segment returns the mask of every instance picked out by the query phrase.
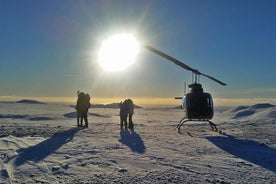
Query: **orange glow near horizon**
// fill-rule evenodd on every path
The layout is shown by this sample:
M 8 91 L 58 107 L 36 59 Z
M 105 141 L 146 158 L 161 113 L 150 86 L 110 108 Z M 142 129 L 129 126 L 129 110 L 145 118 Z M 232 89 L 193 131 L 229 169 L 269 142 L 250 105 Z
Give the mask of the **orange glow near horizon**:
M 139 97 L 132 97 L 134 98 L 130 98 L 134 101 L 135 104 L 144 107 L 172 107 L 181 105 L 181 100 L 176 100 L 173 98 L 165 98 L 143 97 L 145 98 Z M 217 106 L 228 106 L 249 105 L 253 105 L 259 103 L 267 103 L 276 104 L 276 100 L 275 98 L 267 99 L 263 98 L 255 99 L 232 99 L 218 98 L 214 98 L 214 105 Z M 65 97 L 67 98 L 61 97 L 33 97 L 11 96 L 0 96 L 0 101 L 16 101 L 24 99 L 37 100 L 37 101 L 54 103 L 55 102 L 68 103 L 72 103 L 72 104 L 76 103 L 77 97 Z M 129 97 L 107 98 L 95 98 L 91 97 L 91 103 L 94 104 L 101 104 L 118 103 L 128 98 Z
M 151 97 L 145 98 L 138 98 L 132 97 L 134 98 L 130 98 L 134 101 L 135 104 L 144 107 L 163 106 L 177 106 L 182 102 L 173 98 L 149 98 Z M 33 97 L 11 96 L 0 96 L 0 101 L 16 101 L 20 100 L 25 99 L 35 100 L 43 102 L 47 102 L 54 103 L 52 102 L 71 103 L 76 103 L 77 99 L 77 97 Z M 128 99 L 128 97 L 108 98 L 94 98 L 92 97 L 90 101 L 93 104 L 101 104 L 118 103 L 126 99 Z

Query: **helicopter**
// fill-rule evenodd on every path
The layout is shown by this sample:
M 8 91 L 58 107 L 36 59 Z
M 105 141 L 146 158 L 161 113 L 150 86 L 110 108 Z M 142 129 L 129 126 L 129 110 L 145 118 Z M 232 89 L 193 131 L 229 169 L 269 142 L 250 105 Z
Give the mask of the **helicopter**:
M 204 92 L 202 86 L 199 82 L 199 76 L 203 76 L 212 80 L 216 82 L 221 85 L 225 86 L 226 84 L 215 78 L 211 76 L 204 74 L 197 70 L 192 68 L 178 60 L 148 45 L 143 46 L 150 51 L 166 59 L 187 70 L 192 72 L 192 84 L 188 84 L 189 90 L 189 92 L 182 97 L 175 97 L 175 99 L 182 99 L 182 107 L 184 110 L 185 116 L 181 119 L 176 127 L 179 133 L 180 133 L 181 127 L 183 124 L 189 121 L 204 121 L 208 122 L 211 127 L 212 131 L 218 131 L 217 126 L 217 125 L 212 122 L 211 119 L 213 118 L 214 112 L 214 107 L 213 100 L 211 94 Z

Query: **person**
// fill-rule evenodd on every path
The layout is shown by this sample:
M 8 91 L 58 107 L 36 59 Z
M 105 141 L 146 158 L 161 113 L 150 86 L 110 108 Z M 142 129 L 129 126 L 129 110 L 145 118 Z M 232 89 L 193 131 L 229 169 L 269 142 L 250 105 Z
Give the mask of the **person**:
M 85 125 L 83 126 L 88 127 L 88 111 L 91 105 L 90 102 L 90 95 L 87 93 L 85 96 L 84 102 L 85 110 L 83 114 L 84 122 L 85 120 Z
M 119 105 L 120 109 L 120 127 L 122 130 L 124 126 L 126 130 L 127 128 L 127 120 L 128 112 L 127 103 L 126 99 L 123 103 L 122 100 Z
M 127 100 L 128 110 L 129 123 L 129 127 L 127 128 L 133 129 L 134 127 L 134 126 L 132 118 L 134 113 L 134 104 L 132 100 L 130 99 Z
M 78 97 L 75 109 L 77 110 L 77 125 L 78 127 L 83 125 L 83 120 L 84 104 L 83 106 L 84 102 L 85 94 L 82 92 L 78 91 Z
M 88 120 L 87 116 L 88 110 L 90 106 L 90 98 L 89 94 L 84 94 L 86 93 L 80 92 L 78 90 L 78 98 L 77 103 L 75 108 L 77 111 L 77 125 L 78 127 L 82 127 L 83 125 L 83 120 L 85 124 L 85 127 L 88 127 Z

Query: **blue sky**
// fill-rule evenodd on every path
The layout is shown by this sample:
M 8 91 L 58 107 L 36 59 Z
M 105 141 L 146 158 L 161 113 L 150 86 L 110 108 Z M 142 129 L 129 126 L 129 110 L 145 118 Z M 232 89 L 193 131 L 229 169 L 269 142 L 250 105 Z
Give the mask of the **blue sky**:
M 90 93 L 93 98 L 109 98 L 142 97 L 169 98 L 182 95 L 184 82 L 191 83 L 191 73 L 144 49 L 140 50 L 136 63 L 123 72 L 109 73 L 102 71 L 95 59 L 102 41 L 113 34 L 121 32 L 129 32 L 135 34 L 141 43 L 146 43 L 180 60 L 191 67 L 225 82 L 228 86 L 222 86 L 202 77 L 201 81 L 206 91 L 211 93 L 214 98 L 227 99 L 233 99 L 261 100 L 275 102 L 276 96 L 276 82 L 274 74 L 276 70 L 276 0 L 192 0 L 188 1 L 182 0 L 169 1 L 165 0 L 113 1 L 49 0 L 45 1 L 27 0 L 0 0 L 0 80 L 1 84 L 0 97 L 14 96 L 27 97 L 75 97 L 77 89 Z

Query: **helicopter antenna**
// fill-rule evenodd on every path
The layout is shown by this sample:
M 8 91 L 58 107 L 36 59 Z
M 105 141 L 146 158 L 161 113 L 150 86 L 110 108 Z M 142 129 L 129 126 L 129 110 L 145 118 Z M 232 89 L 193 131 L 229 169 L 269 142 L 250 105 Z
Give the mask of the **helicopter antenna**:
M 226 84 L 217 79 L 215 79 L 215 78 L 208 75 L 202 73 L 197 70 L 192 68 L 178 60 L 158 50 L 148 45 L 143 46 L 150 51 L 155 53 L 163 57 L 179 66 L 187 70 L 192 72 L 195 76 L 195 84 L 197 81 L 197 77 L 201 75 L 214 81 L 222 85 L 226 85 Z

